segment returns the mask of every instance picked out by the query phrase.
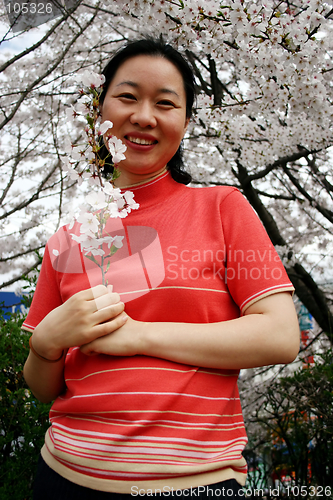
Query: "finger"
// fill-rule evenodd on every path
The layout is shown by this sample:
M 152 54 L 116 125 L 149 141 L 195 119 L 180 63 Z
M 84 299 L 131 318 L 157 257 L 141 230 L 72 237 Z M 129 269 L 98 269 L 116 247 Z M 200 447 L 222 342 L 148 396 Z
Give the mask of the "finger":
M 111 284 L 107 287 L 103 285 L 97 285 L 97 286 L 81 291 L 75 294 L 71 299 L 77 300 L 81 300 L 91 302 L 92 307 L 93 305 L 92 311 L 96 311 L 95 310 L 120 301 L 120 297 L 119 294 L 111 292 L 113 288 Z M 102 297 L 106 297 L 100 302 L 96 300 Z
M 91 288 L 92 293 L 95 300 L 100 297 L 106 294 L 110 294 L 110 292 L 109 288 L 103 285 L 98 285 L 96 286 Z M 112 293 L 112 290 L 111 291 Z
M 83 300 L 89 301 L 90 300 L 94 300 L 99 297 L 101 296 L 109 293 L 107 287 L 101 284 L 94 287 L 86 289 L 81 291 L 76 294 L 79 297 Z
M 94 340 L 98 340 L 99 337 L 103 337 L 117 330 L 123 326 L 126 322 L 128 320 L 128 316 L 125 312 L 121 312 L 123 313 L 119 314 L 110 320 L 99 324 L 94 327 L 95 334 L 94 336 Z
M 118 293 L 107 293 L 105 294 L 100 296 L 91 301 L 91 304 L 93 312 L 97 311 L 95 310 L 100 310 L 109 306 L 120 302 L 120 297 Z
M 80 351 L 84 354 L 88 356 L 95 356 L 99 354 L 99 352 L 94 350 L 92 343 L 88 343 L 90 344 L 85 344 L 81 346 L 80 347 Z
M 120 302 L 117 302 L 119 303 L 109 305 L 109 306 L 96 310 L 93 315 L 93 322 L 95 326 L 115 319 L 118 316 L 124 311 L 124 303 Z
M 122 313 L 113 320 L 97 326 L 95 328 L 96 335 L 95 339 L 88 343 L 84 344 L 80 346 L 80 350 L 85 354 L 95 354 L 101 352 L 100 346 L 101 342 L 98 340 L 108 335 L 111 335 L 109 340 L 112 345 L 112 334 L 112 333 L 120 328 L 128 320 L 128 316 L 124 313 Z M 109 349 L 111 349 L 111 344 Z M 105 350 L 102 351 L 105 352 Z

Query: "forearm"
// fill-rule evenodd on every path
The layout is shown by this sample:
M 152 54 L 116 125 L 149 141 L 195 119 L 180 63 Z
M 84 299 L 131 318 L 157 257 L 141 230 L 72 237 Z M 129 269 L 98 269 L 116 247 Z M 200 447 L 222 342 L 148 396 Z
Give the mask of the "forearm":
M 64 370 L 65 354 L 69 347 L 79 346 L 91 340 L 107 334 L 118 328 L 124 323 L 125 319 L 121 314 L 124 308 L 124 304 L 119 302 L 119 296 L 106 287 L 100 285 L 93 288 L 79 292 L 74 295 L 63 304 L 50 312 L 36 327 L 31 338 L 32 348 L 24 368 L 24 376 L 27 383 L 36 397 L 45 403 L 51 401 L 65 390 Z
M 64 391 L 65 387 L 64 372 L 64 366 L 65 354 L 57 363 L 48 363 L 39 359 L 30 351 L 24 367 L 24 377 L 33 394 L 42 402 L 47 403 L 53 400 Z
M 287 293 L 279 293 L 259 300 L 247 309 L 244 316 L 236 319 L 221 322 L 198 324 L 194 323 L 158 322 L 148 323 L 134 320 L 130 317 L 123 326 L 108 335 L 81 346 L 81 351 L 88 355 L 100 353 L 116 356 L 123 356 L 144 355 L 166 359 L 188 365 L 225 369 L 235 369 L 248 368 L 273 364 L 284 364 L 293 361 L 297 355 L 299 348 L 299 330 L 297 317 L 291 296 Z
M 270 313 L 269 308 L 262 313 L 258 313 L 256 305 L 252 307 L 251 313 L 236 319 L 219 323 L 203 324 L 179 323 L 147 323 L 141 328 L 140 342 L 140 350 L 144 354 L 196 366 L 227 369 L 236 369 L 249 368 L 274 364 L 285 364 L 294 360 L 299 350 L 299 331 L 297 319 L 291 299 L 281 293 L 281 296 L 263 299 L 265 307 L 274 300 L 279 302 L 281 307 L 278 313 Z
M 293 347 L 284 344 L 277 339 L 270 339 L 265 332 L 269 326 L 262 316 L 253 315 L 221 323 L 203 324 L 175 323 L 154 323 L 146 324 L 142 350 L 145 355 L 167 359 L 186 364 L 203 367 L 231 369 L 249 368 L 273 364 L 289 363 L 296 357 L 298 350 L 295 343 Z

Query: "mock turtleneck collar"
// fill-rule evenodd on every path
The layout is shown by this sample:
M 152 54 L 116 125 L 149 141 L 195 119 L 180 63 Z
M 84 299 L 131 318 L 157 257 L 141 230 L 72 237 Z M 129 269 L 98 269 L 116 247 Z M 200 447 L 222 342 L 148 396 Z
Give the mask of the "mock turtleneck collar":
M 121 188 L 122 191 L 130 191 L 134 193 L 134 198 L 135 202 L 140 204 L 140 208 L 146 207 L 150 205 L 155 205 L 162 202 L 168 197 L 172 195 L 178 195 L 180 190 L 186 186 L 177 182 L 172 177 L 170 171 L 167 171 L 162 173 L 157 177 L 141 184 L 136 186 L 125 188 Z

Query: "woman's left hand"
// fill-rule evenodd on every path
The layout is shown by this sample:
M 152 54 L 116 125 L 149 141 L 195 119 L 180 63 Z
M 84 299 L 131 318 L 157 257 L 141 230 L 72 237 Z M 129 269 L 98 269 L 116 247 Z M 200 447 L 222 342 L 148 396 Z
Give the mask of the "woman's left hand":
M 133 356 L 140 353 L 140 349 L 141 337 L 140 332 L 145 323 L 128 318 L 121 327 L 109 334 L 98 338 L 87 344 L 81 346 L 80 349 L 84 354 L 89 355 L 105 354 L 115 356 Z

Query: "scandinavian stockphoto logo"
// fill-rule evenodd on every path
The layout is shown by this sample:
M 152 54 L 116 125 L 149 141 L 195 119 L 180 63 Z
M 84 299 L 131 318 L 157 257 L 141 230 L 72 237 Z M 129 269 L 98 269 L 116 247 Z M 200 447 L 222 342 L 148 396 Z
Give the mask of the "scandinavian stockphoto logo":
M 157 232 L 154 228 L 146 226 L 124 226 L 122 220 L 118 219 L 109 219 L 107 229 L 109 234 L 123 237 L 123 245 L 111 258 L 107 267 L 106 275 L 108 283 L 113 286 L 113 291 L 119 293 L 123 302 L 128 302 L 148 293 L 152 289 L 161 284 L 165 277 L 165 268 L 161 244 Z M 80 246 L 73 241 L 69 232 L 64 228 L 60 228 L 48 242 L 49 253 L 53 268 L 59 272 L 76 274 L 87 273 L 91 288 L 101 283 L 101 274 L 98 265 L 87 258 L 83 257 L 80 251 Z
M 181 280 L 189 280 L 193 281 L 200 280 L 221 280 L 227 284 L 234 280 L 242 281 L 247 280 L 257 281 L 258 280 L 278 280 L 282 278 L 282 272 L 280 259 L 274 248 L 262 249 L 235 249 L 225 245 L 220 248 L 210 249 L 199 248 L 190 250 L 188 249 L 180 248 L 176 245 L 170 245 L 166 251 L 166 264 L 167 278 L 172 281 Z
M 63 15 L 69 10 L 73 9 L 77 5 L 79 5 L 80 1 L 76 0 L 4 0 L 4 5 L 6 10 L 11 31 L 16 32 L 26 31 L 27 30 L 41 25 L 47 22 Z

